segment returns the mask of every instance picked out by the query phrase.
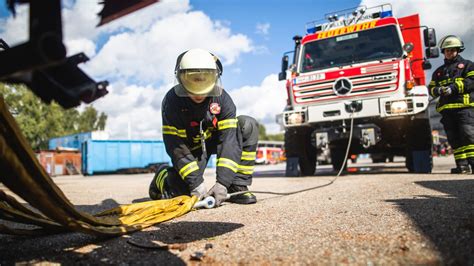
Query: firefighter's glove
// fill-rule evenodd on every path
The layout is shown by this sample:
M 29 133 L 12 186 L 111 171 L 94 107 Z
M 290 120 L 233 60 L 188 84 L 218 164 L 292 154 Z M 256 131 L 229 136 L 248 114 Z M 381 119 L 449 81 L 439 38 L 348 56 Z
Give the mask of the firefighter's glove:
M 435 93 L 439 96 L 448 96 L 452 94 L 453 92 L 453 91 L 452 87 L 448 86 L 447 87 L 441 86 L 443 87 L 436 87 L 435 89 Z
M 216 206 L 220 206 L 226 199 L 227 201 L 227 188 L 223 185 L 217 182 L 216 183 L 210 190 L 209 190 L 205 196 L 205 197 L 209 196 L 213 196 L 214 197 L 216 202 Z
M 443 89 L 443 94 L 441 95 L 445 96 L 448 96 L 452 94 L 453 94 L 453 88 L 450 86 L 445 86 L 447 87 L 442 87 Z
M 199 201 L 200 200 L 203 199 L 205 194 L 206 194 L 207 190 L 206 186 L 205 186 L 204 182 L 192 190 L 191 191 L 191 196 L 197 196 Z
M 435 87 L 433 90 L 433 91 L 434 96 L 438 96 L 436 97 L 442 96 L 442 88 L 444 87 Z

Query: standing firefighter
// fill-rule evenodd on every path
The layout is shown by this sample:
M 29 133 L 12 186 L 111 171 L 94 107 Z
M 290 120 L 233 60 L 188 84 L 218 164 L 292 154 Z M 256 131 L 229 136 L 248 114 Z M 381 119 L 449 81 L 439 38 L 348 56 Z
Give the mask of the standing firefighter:
M 442 115 L 441 121 L 447 134 L 448 140 L 454 151 L 454 155 L 456 163 L 456 168 L 451 169 L 451 173 L 462 174 L 467 174 L 474 170 L 474 64 L 470 61 L 463 58 L 459 55 L 464 49 L 464 45 L 461 39 L 453 35 L 449 35 L 441 39 L 439 46 L 445 56 L 444 65 L 440 66 L 433 74 L 432 80 L 429 85 L 430 94 L 434 97 L 440 97 L 436 108 Z M 469 164 L 472 169 L 469 169 Z
M 224 201 L 229 193 L 248 191 L 247 186 L 251 184 L 254 167 L 258 137 L 258 125 L 255 119 L 247 116 L 236 117 L 236 108 L 230 96 L 220 85 L 220 77 L 222 73 L 222 65 L 218 58 L 207 51 L 200 49 L 192 49 L 185 52 L 178 57 L 175 69 L 175 73 L 178 83 L 166 95 L 162 103 L 163 137 L 167 152 L 172 159 L 173 167 L 162 167 L 158 169 L 149 187 L 149 196 L 153 199 L 171 198 L 181 195 L 196 195 L 199 199 L 209 195 L 215 197 L 217 207 Z M 217 154 L 216 184 L 208 192 L 204 184 L 203 174 L 211 154 Z M 249 192 L 233 196 L 228 201 L 243 204 L 256 203 L 256 198 L 252 193 Z

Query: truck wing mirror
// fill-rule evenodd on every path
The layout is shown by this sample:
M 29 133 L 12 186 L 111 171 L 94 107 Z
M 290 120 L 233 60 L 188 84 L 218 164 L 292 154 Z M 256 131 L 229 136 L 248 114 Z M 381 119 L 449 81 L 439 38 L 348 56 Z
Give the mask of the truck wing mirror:
M 428 47 L 427 49 L 426 47 L 425 53 L 427 58 L 437 58 L 441 55 L 440 54 L 438 47 Z
M 288 68 L 288 63 L 289 59 L 288 55 L 284 55 L 282 58 L 281 67 L 281 72 L 279 74 L 279 80 L 285 80 L 286 78 L 286 71 Z
M 431 28 L 427 28 L 423 30 L 424 40 L 425 47 L 435 47 L 436 45 L 436 36 L 435 29 Z
M 429 60 L 425 59 L 424 61 L 423 59 L 422 68 L 424 70 L 428 70 L 432 68 L 432 66 Z
M 286 80 L 286 75 L 287 77 L 286 72 L 280 72 L 278 76 L 279 80 L 279 81 L 284 80 Z
M 413 51 L 414 47 L 413 43 L 409 42 L 407 44 L 406 42 L 403 46 L 403 50 L 407 53 L 409 53 Z

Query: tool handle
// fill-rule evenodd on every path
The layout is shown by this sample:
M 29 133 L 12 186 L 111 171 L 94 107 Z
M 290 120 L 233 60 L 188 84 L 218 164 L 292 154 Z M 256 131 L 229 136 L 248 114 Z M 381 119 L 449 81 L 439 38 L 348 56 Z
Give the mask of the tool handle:
M 209 209 L 214 208 L 215 204 L 215 198 L 211 196 L 209 196 L 198 202 L 194 205 L 194 208 L 205 208 Z

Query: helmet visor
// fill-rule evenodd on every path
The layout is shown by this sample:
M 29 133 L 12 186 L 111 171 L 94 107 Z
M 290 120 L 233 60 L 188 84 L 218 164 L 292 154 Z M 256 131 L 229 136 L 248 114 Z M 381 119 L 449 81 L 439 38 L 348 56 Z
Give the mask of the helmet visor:
M 185 91 L 177 91 L 177 95 L 184 97 L 191 95 L 204 96 L 219 96 L 217 95 L 212 95 L 217 93 L 216 89 L 218 81 L 218 74 L 217 70 L 213 69 L 187 69 L 183 70 L 179 70 L 178 77 L 179 83 L 183 86 L 178 86 Z

